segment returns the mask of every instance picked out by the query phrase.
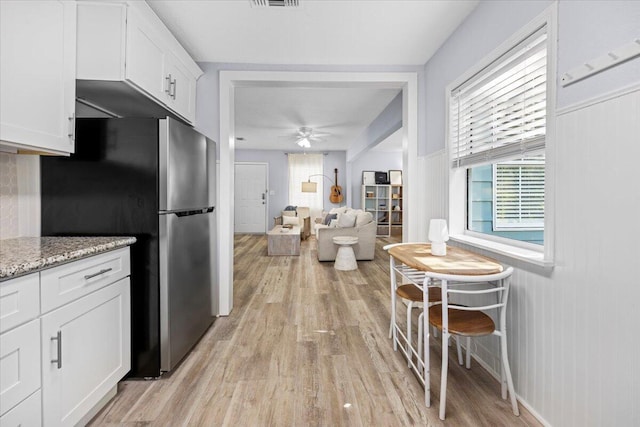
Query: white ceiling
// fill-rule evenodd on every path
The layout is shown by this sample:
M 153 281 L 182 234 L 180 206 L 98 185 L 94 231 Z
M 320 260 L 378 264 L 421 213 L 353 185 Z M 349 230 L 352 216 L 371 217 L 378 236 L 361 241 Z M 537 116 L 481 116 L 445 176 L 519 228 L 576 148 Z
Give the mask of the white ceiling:
M 299 8 L 253 7 L 250 0 L 146 0 L 151 7 L 197 62 L 306 65 L 423 65 L 477 4 L 478 0 L 301 0 Z M 368 88 L 324 88 L 268 87 L 239 88 L 236 92 L 236 135 L 245 138 L 245 142 L 238 142 L 236 148 L 300 151 L 293 138 L 284 138 L 286 134 L 292 135 L 302 125 L 330 134 L 310 150 L 345 150 L 397 94 L 399 90 Z M 396 144 L 386 150 L 397 150 L 399 138 L 395 138 Z
M 311 127 L 315 132 L 326 134 L 320 142 L 312 142 L 311 151 L 335 151 L 346 150 L 352 142 L 358 138 L 366 127 L 380 114 L 400 91 L 399 89 L 353 88 L 320 87 L 312 88 L 252 87 L 250 88 L 237 88 L 235 102 L 236 136 L 246 139 L 235 144 L 237 149 L 277 149 L 287 151 L 302 151 L 297 144 L 295 132 L 301 126 Z
M 238 63 L 283 64 L 352 64 L 423 65 L 477 4 L 477 0 L 301 0 L 299 8 L 266 8 L 252 7 L 250 0 L 202 0 L 198 1 L 178 0 L 148 0 L 149 4 L 196 61 Z

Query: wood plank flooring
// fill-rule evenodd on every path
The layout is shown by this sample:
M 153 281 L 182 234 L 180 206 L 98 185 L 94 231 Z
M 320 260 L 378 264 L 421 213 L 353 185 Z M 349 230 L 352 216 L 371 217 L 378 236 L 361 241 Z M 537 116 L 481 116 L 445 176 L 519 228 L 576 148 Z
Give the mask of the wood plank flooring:
M 90 422 L 92 426 L 400 426 L 420 425 L 501 426 L 513 425 L 538 426 L 536 419 L 521 406 L 521 417 L 514 417 L 507 401 L 501 400 L 499 383 L 475 362 L 469 372 L 450 359 L 446 422 L 441 422 L 438 417 L 440 370 L 440 348 L 436 339 L 431 341 L 432 407 L 424 407 L 424 390 L 409 370 L 400 352 L 394 352 L 388 336 L 390 313 L 388 257 L 382 246 L 393 241 L 378 238 L 375 261 L 359 261 L 359 270 L 348 272 L 336 271 L 331 262 L 318 263 L 314 237 L 302 242 L 300 256 L 268 257 L 266 235 L 237 235 L 235 239 L 234 308 L 230 316 L 218 319 L 191 353 L 172 374 L 153 381 L 129 380 L 120 383 L 118 395 Z M 399 306 L 398 313 L 404 319 L 404 307 Z

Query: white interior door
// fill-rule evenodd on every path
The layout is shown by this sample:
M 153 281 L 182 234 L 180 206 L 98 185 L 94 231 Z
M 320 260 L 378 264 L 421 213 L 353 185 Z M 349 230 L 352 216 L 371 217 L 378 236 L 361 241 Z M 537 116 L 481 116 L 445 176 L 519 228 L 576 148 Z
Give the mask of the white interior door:
M 237 233 L 265 233 L 267 230 L 267 195 L 268 191 L 267 172 L 267 163 L 235 163 L 235 198 L 234 231 Z

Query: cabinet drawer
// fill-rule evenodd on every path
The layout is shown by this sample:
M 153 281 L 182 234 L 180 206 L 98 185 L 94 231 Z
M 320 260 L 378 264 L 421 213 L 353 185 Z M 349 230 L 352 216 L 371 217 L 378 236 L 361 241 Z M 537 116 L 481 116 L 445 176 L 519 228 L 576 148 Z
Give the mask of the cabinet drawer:
M 37 319 L 0 335 L 0 407 L 2 412 L 12 408 L 31 394 L 40 388 L 40 330 L 39 321 Z
M 37 391 L 12 409 L 0 417 L 0 426 L 7 427 L 21 426 L 38 427 L 42 425 L 41 396 L 41 392 Z
M 4 332 L 37 317 L 40 311 L 39 277 L 39 273 L 34 273 L 29 275 L 10 280 L 0 283 L 0 333 Z
M 41 272 L 41 284 L 40 288 L 42 313 L 45 313 L 125 277 L 130 275 L 130 265 L 129 248 L 126 247 L 67 264 L 47 270 Z

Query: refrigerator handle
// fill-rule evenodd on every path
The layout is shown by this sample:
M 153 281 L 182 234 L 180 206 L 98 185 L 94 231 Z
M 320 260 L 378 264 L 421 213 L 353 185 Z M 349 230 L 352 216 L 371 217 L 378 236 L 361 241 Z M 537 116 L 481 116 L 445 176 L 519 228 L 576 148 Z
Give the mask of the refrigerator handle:
M 204 208 L 195 210 L 184 211 L 172 212 L 166 212 L 169 213 L 173 213 L 177 216 L 180 217 L 196 215 L 201 214 L 205 214 L 210 213 L 214 211 L 215 207 L 206 207 L 208 208 Z

